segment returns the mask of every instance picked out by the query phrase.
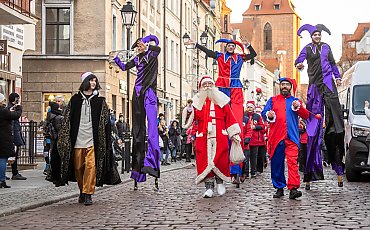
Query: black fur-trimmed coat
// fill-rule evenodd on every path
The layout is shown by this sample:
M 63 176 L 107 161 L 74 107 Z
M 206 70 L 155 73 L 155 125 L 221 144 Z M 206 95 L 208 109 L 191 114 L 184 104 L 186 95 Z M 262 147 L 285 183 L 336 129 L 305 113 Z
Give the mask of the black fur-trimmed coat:
M 121 182 L 115 161 L 114 161 L 111 142 L 111 128 L 109 120 L 109 110 L 104 97 L 95 96 L 90 100 L 91 106 L 91 112 L 93 131 L 94 150 L 95 154 L 96 176 L 96 186 L 103 186 L 103 184 L 117 184 Z M 78 132 L 81 113 L 81 108 L 83 101 L 81 91 L 73 95 L 65 111 L 62 127 L 59 133 L 58 146 L 58 150 L 61 157 L 61 174 L 62 182 L 76 181 L 74 173 L 73 158 L 73 154 Z

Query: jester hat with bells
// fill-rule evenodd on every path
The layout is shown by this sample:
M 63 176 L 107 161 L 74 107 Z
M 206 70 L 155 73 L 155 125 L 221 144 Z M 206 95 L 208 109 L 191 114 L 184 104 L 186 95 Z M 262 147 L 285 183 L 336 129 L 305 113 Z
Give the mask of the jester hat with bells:
M 324 25 L 322 24 L 318 24 L 315 26 L 308 24 L 304 24 L 298 29 L 297 34 L 299 36 L 302 38 L 301 33 L 306 30 L 307 31 L 309 32 L 311 37 L 315 32 L 319 32 L 321 33 L 323 31 L 327 32 L 330 36 L 331 34 L 331 33 L 329 29 Z
M 159 43 L 159 41 L 158 37 L 154 36 L 156 35 L 149 35 L 147 36 L 142 38 L 138 38 L 135 43 L 131 46 L 131 49 L 133 49 L 137 47 L 138 46 L 138 42 L 140 41 L 147 45 L 151 42 L 154 42 L 157 47 Z

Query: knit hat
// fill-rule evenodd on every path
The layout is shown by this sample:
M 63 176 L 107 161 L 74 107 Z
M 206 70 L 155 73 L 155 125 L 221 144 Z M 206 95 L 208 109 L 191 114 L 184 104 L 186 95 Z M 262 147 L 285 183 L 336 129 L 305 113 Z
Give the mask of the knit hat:
M 208 82 L 212 82 L 214 85 L 214 83 L 213 79 L 209 76 L 204 76 L 200 79 L 198 87 L 200 88 L 198 89 L 200 89 L 203 83 Z
M 247 101 L 246 106 L 247 107 L 251 107 L 255 108 L 255 102 L 253 101 Z
M 1 92 L 0 95 L 0 101 L 4 101 L 5 97 Z
M 82 82 L 88 77 L 92 75 L 92 76 L 97 77 L 91 72 L 85 72 L 81 74 L 81 82 Z
M 15 102 L 16 98 L 18 97 L 19 98 L 20 97 L 19 94 L 13 92 L 13 94 L 12 92 L 9 96 L 9 102 Z

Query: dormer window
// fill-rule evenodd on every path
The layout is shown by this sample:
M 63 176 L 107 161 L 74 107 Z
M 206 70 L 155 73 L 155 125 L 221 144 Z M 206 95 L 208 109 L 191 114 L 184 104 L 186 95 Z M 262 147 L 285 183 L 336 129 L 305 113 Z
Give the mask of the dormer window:
M 274 10 L 280 10 L 280 4 L 274 4 Z
M 261 5 L 255 5 L 255 10 L 258 11 L 261 9 Z

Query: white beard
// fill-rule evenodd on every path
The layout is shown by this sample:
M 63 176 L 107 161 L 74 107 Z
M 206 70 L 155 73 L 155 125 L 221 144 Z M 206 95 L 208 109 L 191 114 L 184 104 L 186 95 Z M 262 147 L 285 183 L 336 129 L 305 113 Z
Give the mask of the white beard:
M 207 98 L 209 98 L 213 103 L 222 107 L 230 101 L 230 98 L 226 96 L 223 92 L 219 91 L 216 87 L 211 87 L 213 88 L 201 89 L 200 89 L 199 93 L 194 97 L 197 97 L 192 100 L 197 102 L 192 104 L 198 109 L 200 109 L 204 104 Z

